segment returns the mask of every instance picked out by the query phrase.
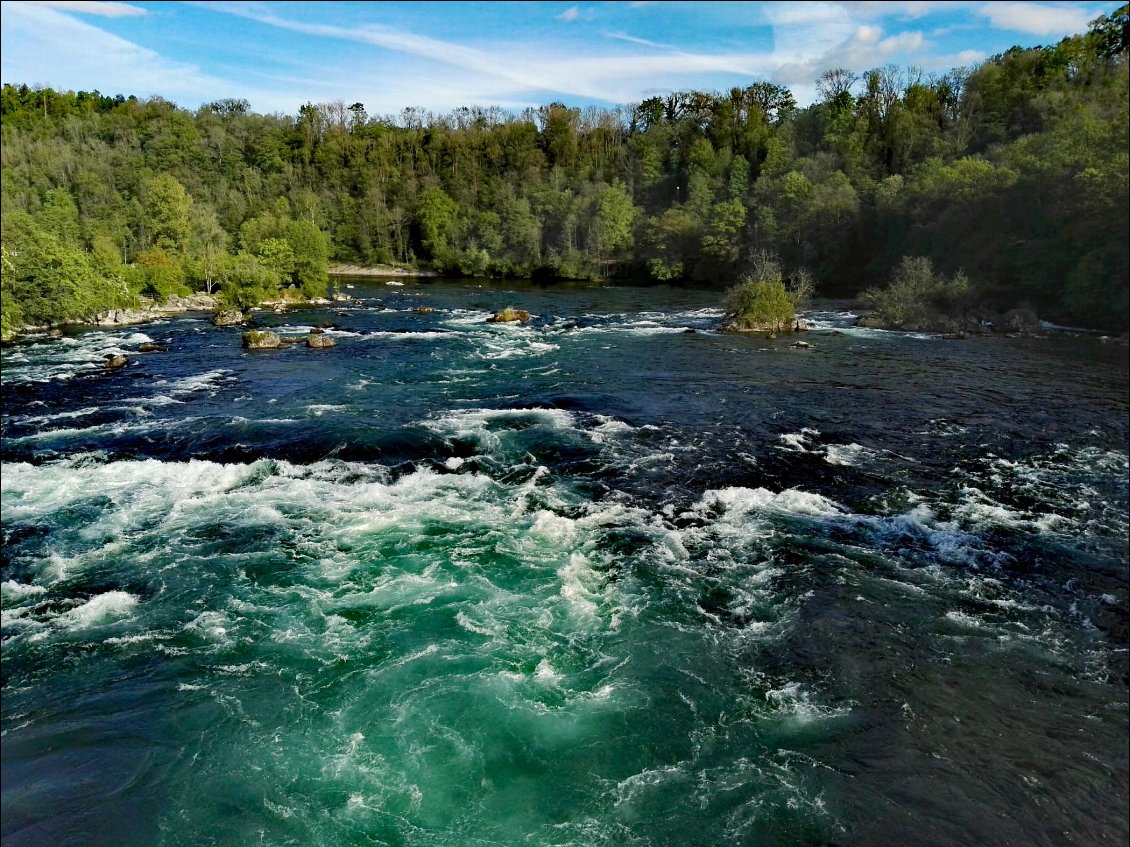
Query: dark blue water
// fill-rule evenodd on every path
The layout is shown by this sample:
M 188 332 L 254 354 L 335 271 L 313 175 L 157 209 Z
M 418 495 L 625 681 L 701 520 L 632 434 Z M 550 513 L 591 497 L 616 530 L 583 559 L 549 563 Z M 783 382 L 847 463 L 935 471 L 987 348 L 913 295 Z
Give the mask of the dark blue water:
M 400 286 L 352 280 L 358 303 L 255 318 L 287 335 L 332 322 L 336 348 L 243 352 L 238 329 L 212 327 L 203 316 L 26 341 L 3 349 L 3 844 L 319 845 L 1122 844 L 1128 836 L 1127 348 L 1082 335 L 960 341 L 852 328 L 850 312 L 811 312 L 808 350 L 777 340 L 718 333 L 720 294 L 679 290 L 410 283 Z M 487 325 L 488 311 L 511 304 L 535 314 L 528 325 Z M 105 354 L 129 354 L 130 367 L 106 371 Z M 136 353 L 149 340 L 169 345 L 167 353 Z

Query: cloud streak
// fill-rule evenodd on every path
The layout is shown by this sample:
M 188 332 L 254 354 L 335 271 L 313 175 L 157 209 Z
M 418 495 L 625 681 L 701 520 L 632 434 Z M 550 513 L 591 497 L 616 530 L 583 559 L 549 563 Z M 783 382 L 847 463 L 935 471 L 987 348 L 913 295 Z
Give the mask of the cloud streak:
M 71 12 L 111 18 L 132 17 L 148 15 L 148 11 L 141 7 L 122 2 L 101 2 L 97 0 L 44 0 L 38 5 L 46 6 L 66 12 Z
M 159 95 L 174 100 L 182 99 L 191 102 L 235 95 L 254 96 L 260 109 L 280 109 L 281 102 L 275 93 L 237 84 L 204 72 L 195 64 L 172 61 L 153 51 L 79 20 L 46 3 L 4 2 L 4 48 L 0 55 L 0 72 L 5 80 L 47 85 L 63 90 L 101 90 L 105 93 L 135 94 L 141 96 Z M 45 56 L 50 57 L 49 71 L 43 72 Z
M 979 15 L 988 19 L 994 27 L 1038 35 L 1047 35 L 1085 30 L 1089 21 L 1094 15 L 1088 6 L 1077 4 L 1049 6 L 1041 4 L 1022 2 L 994 2 L 985 5 L 978 11 Z

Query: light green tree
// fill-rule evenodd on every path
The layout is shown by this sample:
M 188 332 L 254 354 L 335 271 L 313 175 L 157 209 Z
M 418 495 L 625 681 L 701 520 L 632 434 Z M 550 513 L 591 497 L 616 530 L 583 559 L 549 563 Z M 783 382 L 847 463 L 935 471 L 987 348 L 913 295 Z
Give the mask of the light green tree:
M 181 183 L 170 174 L 162 174 L 145 181 L 143 202 L 144 224 L 151 236 L 153 246 L 166 251 L 181 253 L 185 251 L 191 227 L 190 214 L 193 200 Z

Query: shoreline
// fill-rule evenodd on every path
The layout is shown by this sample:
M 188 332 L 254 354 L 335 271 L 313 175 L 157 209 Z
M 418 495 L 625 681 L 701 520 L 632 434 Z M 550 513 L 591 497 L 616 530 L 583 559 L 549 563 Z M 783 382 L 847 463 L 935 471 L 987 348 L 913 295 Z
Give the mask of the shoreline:
M 337 265 L 327 269 L 327 274 L 332 277 L 439 277 L 439 272 L 428 270 L 416 270 L 386 265 L 371 266 L 349 265 Z

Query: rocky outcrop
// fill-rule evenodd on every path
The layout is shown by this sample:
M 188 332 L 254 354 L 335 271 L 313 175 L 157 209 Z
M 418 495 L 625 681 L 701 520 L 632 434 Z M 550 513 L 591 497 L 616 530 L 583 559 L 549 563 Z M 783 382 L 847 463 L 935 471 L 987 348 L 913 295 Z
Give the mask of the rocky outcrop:
M 780 325 L 775 323 L 757 324 L 740 323 L 731 321 L 722 324 L 718 330 L 723 332 L 744 333 L 764 335 L 775 339 L 777 332 L 794 332 L 796 324 L 790 323 Z
M 1042 334 L 1042 325 L 1038 317 L 1032 310 L 1018 308 L 1001 315 L 985 309 L 974 310 L 958 315 L 936 312 L 920 316 L 913 321 L 895 321 L 885 318 L 878 313 L 865 314 L 857 320 L 856 327 L 912 332 L 936 333 L 952 338 L 963 338 L 988 334 L 1035 335 Z
M 349 276 L 396 277 L 434 277 L 440 275 L 435 271 L 385 265 L 370 266 L 348 265 L 335 265 L 327 269 L 328 275 L 332 277 Z
M 268 331 L 253 330 L 242 334 L 242 345 L 245 349 L 254 350 L 278 348 L 283 345 L 280 336 L 276 333 Z
M 1011 334 L 1030 335 L 1037 335 L 1042 334 L 1042 326 L 1037 314 L 1030 309 L 1022 308 L 1015 308 L 1005 313 L 997 326 L 997 330 Z
M 174 316 L 190 311 L 210 311 L 216 307 L 216 297 L 202 291 L 187 297 L 171 296 L 162 304 L 142 297 L 140 308 L 113 309 L 95 316 L 95 323 L 100 326 L 114 326 L 133 325 Z
M 492 323 L 521 322 L 525 322 L 529 321 L 531 317 L 528 311 L 516 309 L 512 307 L 506 307 L 489 318 L 485 322 Z
M 318 349 L 323 349 L 336 346 L 336 342 L 331 336 L 324 334 L 312 334 L 306 337 L 305 341 L 308 347 Z
M 128 358 L 124 355 L 120 354 L 108 354 L 105 363 L 105 367 L 109 369 L 118 369 L 126 366 L 129 362 Z
M 213 317 L 212 320 L 213 325 L 218 326 L 238 326 L 244 323 L 245 317 L 240 310 L 232 309 L 219 310 Z

